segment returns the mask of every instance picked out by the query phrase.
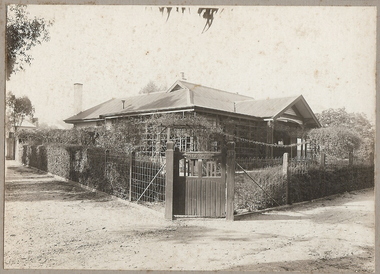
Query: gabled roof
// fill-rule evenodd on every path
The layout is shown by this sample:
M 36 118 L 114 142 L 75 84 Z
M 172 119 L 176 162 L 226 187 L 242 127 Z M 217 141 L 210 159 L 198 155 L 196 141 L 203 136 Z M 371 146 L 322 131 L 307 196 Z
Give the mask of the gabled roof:
M 193 110 L 198 108 L 230 113 L 264 119 L 276 119 L 283 115 L 285 116 L 294 113 L 306 119 L 310 120 L 313 125 L 321 126 L 310 108 L 302 96 L 298 96 L 263 100 L 255 100 L 251 97 L 207 87 L 187 82 L 182 80 L 178 80 L 165 92 L 159 92 L 116 99 L 112 99 L 99 105 L 84 111 L 65 120 L 66 123 L 72 123 L 97 120 L 119 116 L 132 115 L 156 112 L 180 110 Z M 124 110 L 122 101 L 124 101 Z
M 236 102 L 236 112 L 266 119 L 276 119 L 280 118 L 283 114 L 288 114 L 288 117 L 292 117 L 289 114 L 299 115 L 304 119 L 306 123 L 313 124 L 319 127 L 321 126 L 318 120 L 315 116 L 311 109 L 302 95 L 297 96 L 278 98 L 259 100 L 248 100 L 244 101 Z
M 27 120 L 23 120 L 21 124 L 21 125 L 18 126 L 18 128 L 37 128 L 37 126 L 31 122 Z
M 230 112 L 234 112 L 234 102 L 238 101 L 247 100 L 253 100 L 253 98 L 248 96 L 242 95 L 235 93 L 228 92 L 192 83 L 186 82 L 182 80 L 178 80 L 172 87 L 168 89 L 167 93 L 175 93 L 181 91 L 180 87 L 184 90 L 188 90 L 190 96 L 189 100 L 194 106 L 226 111 Z
M 236 102 L 236 110 L 237 112 L 263 118 L 271 118 L 275 117 L 278 113 L 282 111 L 291 105 L 298 97 L 289 97 L 269 99 L 259 100 L 249 100 Z

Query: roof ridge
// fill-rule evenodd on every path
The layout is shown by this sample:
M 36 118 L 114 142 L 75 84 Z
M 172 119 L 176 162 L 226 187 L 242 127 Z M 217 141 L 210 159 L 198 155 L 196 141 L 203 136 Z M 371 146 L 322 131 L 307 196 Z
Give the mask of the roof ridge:
M 197 86 L 210 89 L 213 90 L 226 93 L 231 94 L 233 94 L 245 97 L 254 99 L 254 98 L 247 95 L 243 95 L 241 94 L 228 91 L 215 88 L 203 85 L 190 82 L 182 80 L 177 80 L 181 82 L 182 82 L 196 86 Z
M 278 97 L 262 99 L 256 99 L 252 98 L 254 99 L 243 100 L 235 101 L 235 103 L 249 102 L 252 101 L 258 102 L 261 101 L 271 100 L 288 99 L 295 99 L 303 95 L 301 94 L 302 95 L 286 96 L 282 97 Z
M 141 94 L 138 94 L 127 96 L 115 98 L 112 99 L 123 99 L 137 97 L 142 96 L 146 96 L 154 94 L 162 94 L 167 92 L 165 91 L 156 91 L 158 92 L 153 92 Z

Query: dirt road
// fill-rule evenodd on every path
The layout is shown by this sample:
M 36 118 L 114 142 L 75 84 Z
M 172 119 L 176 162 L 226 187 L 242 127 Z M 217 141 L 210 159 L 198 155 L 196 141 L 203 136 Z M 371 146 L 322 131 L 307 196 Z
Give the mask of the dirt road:
M 6 177 L 5 233 L 5 268 L 64 269 L 121 269 L 130 270 L 143 269 L 166 270 L 234 270 L 275 271 L 327 271 L 374 272 L 374 190 L 365 190 L 348 193 L 278 211 L 271 211 L 264 214 L 252 215 L 248 219 L 231 222 L 221 219 L 179 219 L 172 222 L 164 220 L 160 213 L 144 208 L 135 207 L 116 198 L 82 189 L 78 184 L 60 181 L 51 176 L 23 167 L 17 166 L 16 162 L 9 162 Z

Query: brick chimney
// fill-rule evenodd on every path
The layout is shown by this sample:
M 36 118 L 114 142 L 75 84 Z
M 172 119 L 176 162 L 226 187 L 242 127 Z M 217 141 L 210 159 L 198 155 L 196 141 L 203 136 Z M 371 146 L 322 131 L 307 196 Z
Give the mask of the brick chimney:
M 74 114 L 77 114 L 81 112 L 82 110 L 82 106 L 83 88 L 83 84 L 79 83 L 75 83 L 74 86 Z

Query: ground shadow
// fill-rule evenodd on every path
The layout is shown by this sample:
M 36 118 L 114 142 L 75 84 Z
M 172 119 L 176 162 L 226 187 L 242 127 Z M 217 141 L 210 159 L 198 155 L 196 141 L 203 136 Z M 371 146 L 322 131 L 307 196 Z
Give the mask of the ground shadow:
M 337 223 L 336 218 L 329 218 L 329 216 L 342 216 L 342 221 L 347 216 L 347 212 L 362 211 L 362 208 L 350 203 L 361 203 L 373 200 L 370 195 L 357 195 L 359 194 L 373 191 L 373 189 L 364 189 L 362 190 L 358 190 L 335 195 L 316 201 L 311 201 L 308 203 L 296 205 L 296 204 L 288 208 L 273 208 L 272 210 L 265 212 L 253 212 L 249 214 L 239 215 L 234 216 L 236 221 L 261 221 L 266 220 L 270 221 L 277 220 L 297 220 L 308 219 L 317 223 Z
M 99 192 L 93 192 L 82 188 L 75 183 L 71 182 L 68 182 L 52 180 L 53 181 L 11 182 L 7 182 L 5 186 L 5 201 L 9 202 L 14 201 L 44 201 L 48 200 L 61 201 L 72 201 L 78 200 L 100 202 L 112 200 L 112 196 Z
M 25 175 L 44 175 L 49 174 L 45 171 L 44 171 L 36 169 L 32 169 L 25 166 L 9 166 L 11 167 L 7 167 L 8 172 L 7 177 L 10 175 L 22 176 Z
M 114 232 L 120 235 L 123 235 L 131 237 L 144 238 L 157 242 L 167 242 L 169 241 L 175 244 L 187 244 L 191 243 L 195 241 L 200 241 L 203 239 L 209 239 L 211 234 L 217 237 L 217 235 L 213 234 L 216 230 L 216 229 L 199 226 L 187 225 L 185 226 L 168 226 L 164 228 L 160 229 L 151 229 L 144 227 L 134 228 L 134 230 L 121 230 Z M 206 244 L 206 242 L 203 243 Z
M 358 255 L 347 256 L 335 258 L 328 258 L 328 257 L 315 260 L 299 260 L 279 262 L 264 263 L 241 265 L 235 266 L 229 269 L 224 269 L 230 271 L 269 271 L 273 272 L 282 271 L 290 271 L 306 273 L 322 272 L 335 273 L 344 271 L 366 273 L 374 273 L 374 251 L 370 250 Z
M 244 216 L 238 216 L 240 217 L 236 218 L 236 221 L 261 221 L 266 220 L 270 221 L 277 220 L 299 220 L 309 218 L 305 216 L 293 216 L 284 214 L 280 214 L 276 213 L 277 214 L 259 213 L 254 213 L 252 214 L 248 214 Z

